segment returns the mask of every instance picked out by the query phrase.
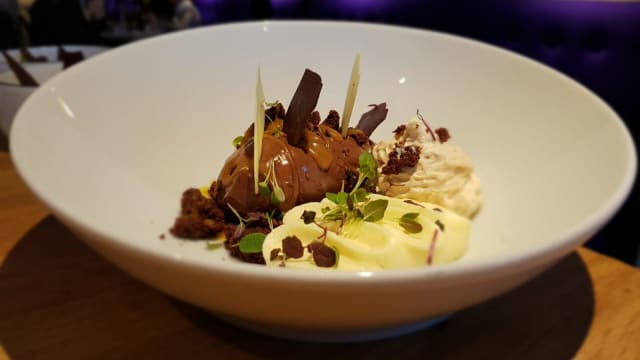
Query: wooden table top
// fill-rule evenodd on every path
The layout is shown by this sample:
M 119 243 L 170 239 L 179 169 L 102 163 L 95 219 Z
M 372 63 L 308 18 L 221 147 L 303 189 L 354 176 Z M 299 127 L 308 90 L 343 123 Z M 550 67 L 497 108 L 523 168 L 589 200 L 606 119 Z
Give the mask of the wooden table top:
M 139 282 L 100 257 L 67 230 L 29 191 L 18 177 L 7 152 L 0 153 L 0 359 L 68 359 L 121 358 L 252 359 L 268 358 L 289 359 L 377 358 L 534 359 L 640 359 L 640 270 L 584 248 L 580 249 L 539 277 L 510 293 L 458 313 L 449 320 L 435 327 L 397 338 L 367 343 L 341 344 L 302 343 L 270 338 L 237 328 L 213 317 L 199 309 L 171 298 Z

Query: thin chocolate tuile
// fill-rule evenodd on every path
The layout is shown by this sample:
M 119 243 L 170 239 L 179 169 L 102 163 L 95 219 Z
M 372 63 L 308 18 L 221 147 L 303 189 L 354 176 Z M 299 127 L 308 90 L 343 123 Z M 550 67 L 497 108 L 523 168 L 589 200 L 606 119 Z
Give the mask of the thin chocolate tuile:
M 84 60 L 84 54 L 80 51 L 72 52 L 74 51 L 66 51 L 62 46 L 58 45 L 58 60 L 63 63 L 63 69 L 66 69 Z
M 2 53 L 5 59 L 12 71 L 15 75 L 19 82 L 23 86 L 38 86 L 39 84 L 23 66 L 9 55 L 5 50 L 2 50 Z
M 373 104 L 371 105 L 373 108 L 367 112 L 362 115 L 356 127 L 358 129 L 362 130 L 367 136 L 371 136 L 374 130 L 378 127 L 381 122 L 385 120 L 389 109 L 386 108 L 386 103 L 382 103 L 377 105 Z
M 304 131 L 306 127 L 306 123 L 317 104 L 322 87 L 322 81 L 320 76 L 316 73 L 308 69 L 306 69 L 294 94 L 286 113 L 283 125 L 283 130 L 287 135 L 287 139 L 290 144 L 297 147 L 304 148 Z

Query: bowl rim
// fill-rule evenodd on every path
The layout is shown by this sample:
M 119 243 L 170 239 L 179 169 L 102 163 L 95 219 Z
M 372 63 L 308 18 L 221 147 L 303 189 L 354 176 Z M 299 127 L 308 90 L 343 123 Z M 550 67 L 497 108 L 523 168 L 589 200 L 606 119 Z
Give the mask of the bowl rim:
M 105 229 L 96 228 L 74 217 L 47 195 L 45 191 L 30 178 L 23 158 L 22 145 L 17 141 L 10 141 L 10 153 L 19 175 L 37 197 L 47 205 L 55 215 L 71 226 L 92 236 L 82 238 L 88 242 L 97 241 L 105 245 L 177 267 L 188 267 L 192 270 L 225 275 L 246 276 L 256 280 L 281 280 L 319 284 L 369 284 L 373 281 L 381 284 L 430 280 L 441 281 L 462 281 L 470 274 L 488 276 L 497 271 L 504 274 L 540 266 L 569 253 L 610 220 L 620 208 L 630 193 L 634 183 L 637 169 L 637 157 L 633 139 L 626 125 L 614 110 L 597 95 L 570 77 L 544 64 L 506 49 L 480 41 L 443 32 L 406 26 L 373 23 L 329 20 L 269 20 L 265 21 L 242 21 L 202 27 L 162 35 L 130 43 L 97 55 L 55 76 L 42 85 L 63 81 L 67 75 L 92 64 L 94 59 L 109 56 L 116 56 L 132 47 L 138 47 L 160 42 L 171 42 L 176 38 L 188 37 L 195 33 L 220 31 L 268 26 L 289 27 L 328 27 L 361 28 L 386 32 L 406 32 L 440 37 L 449 42 L 455 42 L 496 52 L 528 66 L 532 66 L 546 72 L 589 96 L 607 113 L 622 135 L 627 157 L 621 185 L 597 208 L 575 225 L 556 235 L 552 241 L 516 254 L 510 254 L 490 260 L 479 260 L 405 269 L 361 271 L 323 271 L 300 269 L 284 269 L 262 266 L 235 261 L 224 262 L 190 258 L 186 261 L 175 257 L 157 247 L 128 242 L 126 238 L 118 238 Z M 10 135 L 10 139 L 17 139 L 25 108 L 30 106 L 39 93 L 47 91 L 48 86 L 40 86 L 18 111 Z M 477 281 L 477 276 L 473 278 L 467 281 Z

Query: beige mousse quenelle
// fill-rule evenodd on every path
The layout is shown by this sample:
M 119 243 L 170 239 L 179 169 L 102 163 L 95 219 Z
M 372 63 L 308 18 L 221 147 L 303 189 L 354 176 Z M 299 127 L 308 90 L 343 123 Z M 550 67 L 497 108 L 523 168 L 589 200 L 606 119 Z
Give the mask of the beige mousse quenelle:
M 412 119 L 405 125 L 401 125 L 394 131 L 395 139 L 378 142 L 373 149 L 373 154 L 379 165 L 381 172 L 378 183 L 379 193 L 393 197 L 437 204 L 464 216 L 471 218 L 478 212 L 482 204 L 482 196 L 479 178 L 475 173 L 470 159 L 461 148 L 448 142 L 450 136 L 446 129 L 440 128 L 433 130 L 429 127 L 419 113 L 417 118 Z

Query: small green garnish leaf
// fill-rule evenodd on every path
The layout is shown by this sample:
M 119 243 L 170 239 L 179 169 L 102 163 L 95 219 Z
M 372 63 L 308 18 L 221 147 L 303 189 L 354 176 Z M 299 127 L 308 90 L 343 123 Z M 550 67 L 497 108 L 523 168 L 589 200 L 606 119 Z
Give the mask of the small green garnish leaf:
M 365 151 L 360 155 L 358 160 L 359 164 L 359 169 L 360 175 L 367 178 L 374 179 L 377 177 L 377 166 L 376 162 L 371 153 Z
M 238 136 L 233 139 L 232 143 L 235 148 L 238 148 L 244 139 L 245 138 L 241 135 L 242 136 Z
M 267 235 L 260 233 L 252 233 L 244 236 L 239 242 L 239 250 L 244 253 L 258 253 L 262 251 L 262 246 L 265 239 Z
M 370 193 L 363 188 L 359 188 L 355 190 L 354 190 L 351 195 L 356 203 L 367 201 L 369 197 Z
M 423 229 L 422 225 L 414 219 L 418 218 L 419 213 L 415 212 L 406 213 L 401 217 L 399 221 L 399 225 L 408 233 L 420 233 Z
M 347 203 L 348 194 L 345 192 L 341 191 L 337 193 L 332 193 L 330 192 L 326 193 L 326 198 L 338 205 L 346 205 Z
M 304 223 L 307 224 L 313 223 L 315 220 L 316 212 L 312 211 L 304 210 L 301 216 L 301 219 L 303 219 Z
M 273 190 L 273 194 L 278 202 L 279 203 L 284 202 L 285 200 L 285 194 L 283 190 L 280 186 L 276 185 Z
M 401 220 L 415 220 L 419 215 L 419 213 L 415 212 L 411 212 L 409 213 L 404 213 L 406 214 L 402 215 Z
M 271 191 L 267 183 L 263 181 L 259 183 L 259 191 L 261 196 L 266 198 L 270 198 L 271 194 Z
M 347 202 L 346 200 L 348 210 L 351 211 L 354 209 L 354 202 L 353 198 L 350 193 L 347 197 Z
M 363 210 L 363 216 L 365 221 L 374 222 L 380 220 L 384 217 L 384 214 L 388 205 L 388 200 L 384 199 L 379 199 L 367 203 Z
M 214 250 L 222 247 L 224 243 L 224 241 L 206 241 L 205 246 L 206 250 Z
M 442 223 L 439 219 L 435 221 L 435 224 L 439 227 L 440 231 L 444 232 L 445 231 L 445 227 L 443 223 Z

